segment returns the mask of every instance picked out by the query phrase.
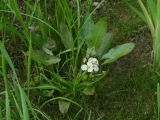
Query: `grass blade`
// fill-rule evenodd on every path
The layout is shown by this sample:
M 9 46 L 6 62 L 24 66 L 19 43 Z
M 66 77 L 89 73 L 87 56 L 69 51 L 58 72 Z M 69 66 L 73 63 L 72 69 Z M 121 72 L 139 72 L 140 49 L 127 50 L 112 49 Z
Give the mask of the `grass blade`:
M 156 25 L 155 38 L 154 42 L 155 40 L 154 46 L 155 50 L 154 51 L 154 55 L 155 59 L 154 60 L 154 65 L 156 69 L 157 67 L 159 71 L 160 69 L 160 53 L 159 55 L 160 48 L 160 13 L 159 15 L 160 11 L 160 0 L 157 0 L 157 14 Z
M 3 79 L 5 83 L 5 88 L 6 92 L 5 95 L 5 99 L 6 113 L 6 120 L 11 120 L 11 113 L 10 102 L 9 95 L 10 97 L 9 91 L 10 93 L 9 88 L 10 90 L 9 85 L 6 75 L 7 77 L 6 70 L 6 65 L 4 55 L 2 51 L 2 71 Z M 0 47 L 1 49 L 1 45 Z M 3 43 L 2 44 L 3 46 Z
M 12 62 L 10 58 L 6 49 L 5 48 L 3 43 L 1 41 L 0 43 L 0 50 L 3 55 L 5 59 L 8 63 L 11 69 L 12 69 L 13 75 L 14 76 L 17 81 L 18 79 L 16 72 L 16 71 Z
M 147 3 L 150 10 L 151 16 L 152 14 L 152 19 L 153 19 L 155 26 L 156 24 L 157 13 L 156 4 L 154 0 L 147 0 Z
M 147 23 L 147 21 L 144 15 L 136 8 L 131 5 L 127 2 L 126 3 L 130 9 L 134 12 L 146 23 Z
M 157 100 L 158 112 L 158 120 L 160 119 L 160 87 L 158 82 L 157 87 Z
M 3 116 L 2 118 L 2 111 L 0 107 L 0 120 L 2 120 Z
M 143 3 L 141 0 L 138 0 L 140 6 L 146 18 L 146 20 L 150 29 L 152 36 L 153 38 L 154 36 L 155 30 L 154 25 L 152 21 L 151 17 L 148 12 Z
M 29 120 L 29 115 L 27 106 L 25 98 L 26 98 L 26 96 L 22 88 L 20 86 L 19 88 L 21 96 L 22 107 L 23 113 L 23 120 Z

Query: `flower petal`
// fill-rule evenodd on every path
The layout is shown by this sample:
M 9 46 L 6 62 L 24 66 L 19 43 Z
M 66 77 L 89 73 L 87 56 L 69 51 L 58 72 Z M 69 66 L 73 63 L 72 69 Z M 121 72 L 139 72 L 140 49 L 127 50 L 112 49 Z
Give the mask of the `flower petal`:
M 87 64 L 86 66 L 85 64 L 81 66 L 81 69 L 84 71 L 88 70 L 87 69 Z
M 91 72 L 89 73 L 93 72 L 93 67 L 89 67 L 88 70 L 88 72 Z
M 95 58 L 93 58 L 92 61 L 92 63 L 98 65 L 98 60 Z
M 89 62 L 88 60 L 87 65 L 89 67 L 93 67 L 93 66 L 92 62 Z
M 99 71 L 99 67 L 98 66 L 94 66 L 94 71 L 97 72 Z
M 88 60 L 88 62 L 92 62 L 94 58 L 92 57 L 91 56 Z

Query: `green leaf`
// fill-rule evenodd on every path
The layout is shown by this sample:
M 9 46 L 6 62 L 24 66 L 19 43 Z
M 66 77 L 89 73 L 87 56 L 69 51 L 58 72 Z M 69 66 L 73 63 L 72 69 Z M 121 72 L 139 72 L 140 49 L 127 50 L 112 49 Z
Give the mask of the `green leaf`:
M 29 118 L 29 112 L 26 101 L 26 96 L 24 91 L 19 85 L 19 89 L 21 97 L 21 101 L 23 113 L 23 119 L 25 120 L 29 120 L 30 116 Z
M 42 85 L 34 87 L 30 87 L 30 89 L 34 89 L 47 90 L 56 90 L 60 92 L 61 92 L 63 91 L 56 86 L 56 85 L 42 84 Z
M 156 25 L 157 13 L 157 9 L 156 2 L 153 0 L 147 0 L 148 8 L 149 6 L 150 12 L 151 14 L 155 25 Z
M 11 109 L 9 95 L 8 90 L 7 90 L 5 95 L 6 99 L 6 103 L 5 101 L 6 105 L 6 120 L 11 120 Z
M 1 20 L 0 22 L 0 32 L 2 30 L 3 26 L 3 24 Z
M 90 48 L 87 48 L 86 58 L 87 57 L 88 59 L 91 55 L 92 56 L 96 55 L 96 52 L 94 47 Z
M 158 113 L 158 120 L 160 119 L 160 86 L 158 82 L 157 85 L 157 101 Z
M 126 3 L 132 11 L 136 13 L 146 24 L 147 22 L 147 21 L 144 15 L 143 16 L 143 12 L 142 14 L 138 9 L 134 7 L 130 4 L 127 2 Z
M 80 31 L 80 39 L 84 41 L 85 40 L 91 39 L 90 38 L 92 35 L 92 31 L 94 26 L 94 22 L 90 17 L 81 28 Z M 92 45 L 91 44 L 91 46 L 92 46 Z
M 50 50 L 46 48 L 43 48 L 44 52 L 49 55 L 53 56 L 53 52 Z
M 63 45 L 68 49 L 72 49 L 73 47 L 74 42 L 72 36 L 72 35 L 67 26 L 63 23 L 61 23 L 60 26 L 60 31 L 62 35 L 61 38 Z
M 83 91 L 84 94 L 87 95 L 94 95 L 95 91 L 95 88 L 93 87 L 87 87 L 89 88 L 85 88 Z
M 153 23 L 152 18 L 147 9 L 147 7 L 145 7 L 144 2 L 143 4 L 142 0 L 138 0 L 138 2 L 141 8 L 146 19 L 147 23 L 152 35 L 152 37 L 154 37 L 155 29 L 155 27 Z
M 155 40 L 154 43 L 154 65 L 157 70 L 160 70 L 160 53 L 159 55 L 160 49 L 160 13 L 159 15 L 160 11 L 160 0 L 157 0 L 157 18 L 156 22 L 157 20 L 156 26 L 155 37 L 154 35 L 155 39 L 153 38 Z
M 36 47 L 41 48 L 42 48 L 42 47 L 45 43 L 45 42 L 42 37 L 42 36 L 36 33 L 32 33 L 32 42 Z
M 132 51 L 134 49 L 135 45 L 134 43 L 125 43 L 127 44 L 120 45 L 113 48 L 109 51 L 109 52 L 102 56 L 103 57 L 101 58 L 105 60 L 103 64 L 111 63 L 115 61 L 119 58 L 126 55 Z
M 53 92 L 54 94 L 55 90 L 41 90 L 40 93 L 42 96 L 47 97 L 53 97 Z
M 157 0 L 157 16 L 159 19 L 160 15 L 160 13 L 159 15 L 160 11 L 160 0 Z
M 24 45 L 28 44 L 26 42 L 26 37 L 24 37 L 24 36 L 21 32 L 20 33 L 14 25 L 14 21 L 10 21 L 10 20 L 7 16 L 3 16 L 3 22 L 4 20 L 7 25 L 8 26 L 3 29 L 10 31 L 9 32 L 16 35 L 16 37 L 18 37 L 26 44 Z M 4 24 L 3 25 L 4 27 Z
M 55 64 L 59 62 L 60 62 L 61 59 L 55 56 L 52 56 L 47 54 L 42 51 L 38 50 L 34 50 L 33 52 L 32 50 L 31 58 L 35 61 L 41 64 L 46 65 L 50 65 Z
M 63 114 L 67 113 L 70 106 L 70 102 L 62 101 L 63 100 L 59 101 L 58 100 L 59 108 L 60 112 Z
M 13 73 L 13 75 L 18 81 L 18 79 L 15 68 L 14 67 L 13 63 L 5 47 L 4 48 L 4 44 L 0 41 L 0 50 L 5 59 L 8 63 Z
M 47 40 L 47 35 L 48 37 L 47 31 L 48 33 L 48 27 L 47 29 L 46 24 L 45 26 L 42 22 L 38 21 L 39 30 L 41 31 L 41 34 L 44 40 Z M 38 7 L 35 9 L 37 9 L 38 17 L 42 19 L 44 19 L 43 16 L 43 14 L 40 6 L 36 6 Z
M 3 118 L 2 115 L 2 111 L 0 106 L 0 120 L 4 119 Z
M 112 41 L 112 33 L 107 33 L 102 40 L 100 44 L 100 45 L 96 51 L 96 54 L 100 57 L 106 53 L 108 51 Z
M 49 39 L 43 46 L 42 49 L 43 47 L 44 52 L 48 54 L 48 55 L 52 55 L 53 56 L 52 50 L 55 50 L 56 48 L 56 44 L 54 40 Z
M 48 56 L 48 58 L 45 62 L 46 65 L 50 65 L 55 64 L 59 62 L 60 62 L 61 59 L 57 57 L 53 56 Z
M 94 38 L 94 44 L 96 48 L 98 47 L 101 42 L 101 41 L 104 37 L 107 31 L 107 25 L 105 21 L 101 20 L 97 22 L 94 27 L 94 34 L 93 32 Z
M 87 29 L 89 29 L 88 33 L 85 38 L 86 39 L 86 43 L 88 47 L 95 47 L 96 48 L 100 45 L 101 41 L 106 33 L 106 31 L 107 25 L 105 21 L 101 20 L 99 21 L 95 24 L 93 26 L 93 23 L 91 22 L 88 27 L 91 27 Z
M 43 48 L 51 49 L 55 49 L 56 47 L 56 43 L 53 39 L 49 38 L 47 42 L 44 44 L 43 43 Z

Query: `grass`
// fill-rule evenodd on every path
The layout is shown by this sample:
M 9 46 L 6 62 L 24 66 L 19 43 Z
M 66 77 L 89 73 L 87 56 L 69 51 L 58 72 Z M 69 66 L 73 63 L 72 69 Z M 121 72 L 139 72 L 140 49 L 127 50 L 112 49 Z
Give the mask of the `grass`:
M 81 3 L 77 0 L 73 3 L 70 3 L 73 8 L 71 10 L 66 1 L 67 0 L 54 2 L 55 8 L 50 4 L 51 1 L 38 2 L 38 0 L 33 4 L 30 0 L 23 3 L 19 3 L 15 0 L 13 2 L 10 0 L 7 1 L 1 1 L 0 8 L 1 8 L 0 13 L 3 17 L 1 19 L 0 26 L 1 38 L 3 38 L 3 42 L 1 42 L 0 47 L 2 58 L 2 64 L 1 75 L 3 76 L 2 89 L 0 96 L 2 98 L 0 104 L 0 119 L 3 118 L 8 120 L 13 119 L 17 120 L 22 119 L 28 120 L 31 119 L 45 119 L 49 120 L 53 119 L 58 120 L 64 119 L 73 120 L 83 119 L 90 120 L 129 120 L 142 120 L 155 119 L 157 118 L 156 99 L 156 84 L 159 78 L 153 71 L 153 69 L 150 65 L 151 61 L 147 60 L 150 56 L 150 42 L 144 44 L 150 37 L 141 20 L 132 13 L 122 1 L 116 2 L 109 0 L 101 5 L 101 9 L 97 10 L 93 10 L 91 5 L 87 5 L 93 1 L 89 0 L 83 3 L 84 7 L 91 13 L 89 16 L 94 13 L 94 19 L 99 26 L 105 26 L 104 21 L 108 21 L 107 25 L 109 29 L 114 35 L 114 44 L 111 46 L 130 41 L 136 43 L 136 48 L 130 55 L 118 61 L 112 65 L 108 65 L 104 67 L 104 70 L 109 71 L 105 79 L 100 80 L 102 83 L 95 85 L 96 93 L 91 96 L 84 96 L 82 92 L 82 88 L 91 83 L 87 83 L 81 84 L 80 79 L 87 79 L 79 72 L 79 68 L 86 51 L 87 45 L 82 42 L 79 35 L 80 29 L 87 21 L 81 15 L 85 10 L 81 7 Z M 21 50 L 22 62 L 16 58 Z M 13 65 L 17 62 L 20 63 L 20 68 L 24 68 L 21 71 L 17 65 Z M 26 9 L 19 9 L 19 4 L 26 7 Z M 103 16 L 103 21 L 97 21 Z M 13 49 L 19 52 L 13 54 Z M 70 110 L 67 106 L 71 103 Z M 1 22 L 5 25 L 1 28 Z M 130 2 L 136 4 L 135 0 Z M 58 111 L 60 107 L 62 114 Z M 8 77 L 8 72 L 10 73 L 10 77 Z M 147 33 L 147 37 L 143 34 Z M 68 111 L 66 115 L 64 111 Z M 72 10 L 76 11 L 75 14 Z M 56 11 L 54 13 L 50 11 Z M 9 46 L 10 43 L 12 47 Z M 146 54 L 149 51 L 146 57 Z
M 118 72 L 116 76 L 112 76 L 111 80 L 108 80 L 108 82 L 104 82 L 101 89 L 96 93 L 98 94 L 97 99 L 99 99 L 100 106 L 97 111 L 103 111 L 103 112 L 106 116 L 104 117 L 111 119 L 125 119 L 123 120 L 132 119 L 139 119 L 137 120 L 144 119 L 152 119 L 154 120 L 156 118 L 155 97 L 156 85 L 157 79 L 154 74 L 151 73 L 153 72 L 149 72 L 148 69 L 150 67 L 146 67 L 135 71 L 129 72 L 124 71 L 119 73 Z M 148 82 L 149 78 L 152 81 Z M 105 93 L 104 91 L 105 88 Z
M 156 119 L 156 105 L 155 107 L 156 101 L 155 96 L 156 86 L 156 82 L 159 80 L 151 69 L 153 68 L 147 65 L 151 63 L 150 57 L 152 53 L 147 53 L 151 51 L 151 42 L 150 44 L 151 37 L 143 22 L 139 19 L 137 15 L 128 8 L 122 1 L 116 2 L 111 1 L 107 1 L 106 5 L 109 6 L 99 10 L 96 15 L 98 16 L 105 17 L 105 19 L 109 21 L 108 25 L 110 30 L 114 31 L 116 35 L 114 38 L 114 43 L 116 44 L 123 41 L 128 41 L 130 40 L 136 42 L 136 47 L 133 53 L 128 58 L 121 60 L 115 65 L 113 67 L 113 72 L 108 80 L 101 85 L 104 86 L 97 91 L 98 96 L 96 96 L 95 104 L 100 103 L 95 111 L 99 111 L 102 114 L 106 115 L 104 119 L 111 119 L 109 120 L 118 119 L 126 120 L 130 119 L 137 120 L 145 119 L 143 120 L 152 119 Z M 128 1 L 138 7 L 137 1 Z M 145 114 L 145 110 L 149 110 Z M 151 97 L 148 97 L 149 92 Z M 146 66 L 148 67 L 143 67 Z
M 134 7 L 130 5 L 129 5 L 131 9 L 137 13 L 142 20 L 144 20 L 144 21 L 148 26 L 149 30 L 150 30 L 153 41 L 153 56 L 154 62 L 153 62 L 155 69 L 155 70 L 159 71 L 159 57 L 160 59 L 159 54 L 159 23 L 160 25 L 159 17 L 160 19 L 159 12 L 160 2 L 159 0 L 155 1 L 151 1 L 147 0 L 145 4 L 142 0 L 138 0 L 139 5 L 142 11 L 142 13 L 140 12 Z

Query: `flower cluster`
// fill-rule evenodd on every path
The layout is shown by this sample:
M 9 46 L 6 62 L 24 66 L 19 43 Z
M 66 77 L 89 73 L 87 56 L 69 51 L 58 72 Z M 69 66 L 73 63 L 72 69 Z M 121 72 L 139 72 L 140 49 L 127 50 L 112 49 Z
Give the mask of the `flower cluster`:
M 88 61 L 86 60 L 83 61 L 87 63 L 82 65 L 81 68 L 83 71 L 86 71 L 90 73 L 92 73 L 92 72 L 98 72 L 99 71 L 99 63 L 98 60 L 96 58 L 90 57 L 88 60 Z M 86 61 L 87 61 L 87 62 Z

